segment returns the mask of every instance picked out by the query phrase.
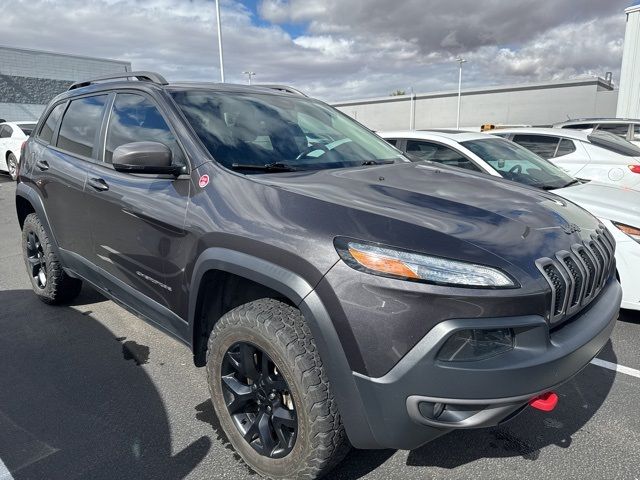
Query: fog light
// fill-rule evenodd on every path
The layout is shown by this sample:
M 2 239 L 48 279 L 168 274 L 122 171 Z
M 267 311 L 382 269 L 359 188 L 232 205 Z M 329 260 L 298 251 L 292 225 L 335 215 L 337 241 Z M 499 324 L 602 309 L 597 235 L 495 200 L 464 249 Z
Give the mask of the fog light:
M 440 350 L 438 354 L 438 359 L 442 361 L 455 362 L 472 361 L 483 360 L 508 351 L 512 349 L 514 345 L 514 335 L 511 329 L 468 329 L 458 331 L 450 336 Z

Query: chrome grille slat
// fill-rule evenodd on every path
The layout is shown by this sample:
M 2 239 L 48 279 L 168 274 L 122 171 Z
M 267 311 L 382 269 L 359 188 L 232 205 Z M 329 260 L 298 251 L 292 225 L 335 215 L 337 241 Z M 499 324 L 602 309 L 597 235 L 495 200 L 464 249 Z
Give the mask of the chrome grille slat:
M 589 304 L 600 292 L 609 278 L 613 269 L 615 253 L 615 242 L 609 232 L 605 228 L 600 228 L 591 237 L 582 243 L 573 245 L 570 251 L 561 251 L 556 253 L 555 258 L 544 258 L 537 260 L 536 264 L 551 288 L 551 302 L 549 308 L 549 323 L 553 325 L 561 322 Z

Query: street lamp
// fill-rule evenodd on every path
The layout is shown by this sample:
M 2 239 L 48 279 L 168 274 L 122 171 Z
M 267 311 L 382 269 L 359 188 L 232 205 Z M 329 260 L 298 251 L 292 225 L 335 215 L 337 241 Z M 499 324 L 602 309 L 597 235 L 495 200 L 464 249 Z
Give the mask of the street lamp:
M 223 50 L 222 41 L 221 22 L 220 9 L 219 4 L 219 0 L 215 1 L 217 23 L 218 41 L 220 69 L 221 82 L 224 83 L 225 81 L 224 71 Z
M 460 117 L 461 95 L 462 72 L 462 64 L 467 62 L 465 59 L 459 56 L 455 59 L 459 64 L 459 74 L 458 91 L 457 112 L 456 129 L 459 129 L 460 123 Z
M 409 87 L 410 89 L 410 116 L 409 127 L 411 131 L 415 130 L 415 95 L 413 87 Z
M 249 71 L 243 71 L 242 73 L 248 76 L 248 84 L 251 85 L 252 83 L 252 77 L 256 75 L 255 72 Z

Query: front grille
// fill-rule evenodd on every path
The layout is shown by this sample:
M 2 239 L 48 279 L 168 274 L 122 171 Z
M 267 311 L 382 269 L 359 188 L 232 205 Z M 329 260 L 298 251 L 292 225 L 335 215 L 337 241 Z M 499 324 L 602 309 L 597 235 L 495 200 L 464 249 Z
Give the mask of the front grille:
M 568 318 L 587 305 L 597 296 L 611 274 L 614 263 L 615 243 L 610 233 L 601 227 L 584 243 L 574 245 L 570 251 L 563 251 L 557 252 L 554 258 L 540 258 L 536 263 L 551 288 L 551 303 L 549 307 L 549 320 L 550 324 L 556 324 Z

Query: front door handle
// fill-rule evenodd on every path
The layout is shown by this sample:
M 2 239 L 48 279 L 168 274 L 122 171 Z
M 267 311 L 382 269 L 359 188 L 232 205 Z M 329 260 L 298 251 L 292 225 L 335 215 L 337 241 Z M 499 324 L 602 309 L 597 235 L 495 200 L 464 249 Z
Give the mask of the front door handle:
M 37 168 L 43 171 L 49 169 L 49 165 L 47 161 L 40 159 L 42 160 L 38 160 L 36 163 Z
M 93 178 L 89 179 L 88 184 L 93 188 L 98 191 L 105 191 L 109 190 L 109 187 L 105 180 L 101 178 Z

